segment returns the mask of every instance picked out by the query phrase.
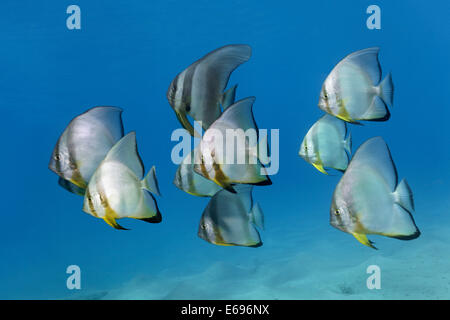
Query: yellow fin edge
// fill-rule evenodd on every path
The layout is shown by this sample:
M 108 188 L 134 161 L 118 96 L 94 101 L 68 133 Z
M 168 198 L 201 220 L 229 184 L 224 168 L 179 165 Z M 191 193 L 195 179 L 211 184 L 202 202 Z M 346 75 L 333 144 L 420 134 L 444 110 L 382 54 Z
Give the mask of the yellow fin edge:
M 319 171 L 327 175 L 328 175 L 328 173 L 324 168 L 322 164 L 313 164 L 315 163 L 311 164 Z
M 103 218 L 106 223 L 112 227 L 119 230 L 129 230 L 121 226 L 116 222 L 115 218 L 107 216 L 106 216 Z
M 365 234 L 356 233 L 352 233 L 352 234 L 360 243 L 364 245 L 372 248 L 376 250 L 378 249 L 373 245 L 373 242 L 369 240 Z

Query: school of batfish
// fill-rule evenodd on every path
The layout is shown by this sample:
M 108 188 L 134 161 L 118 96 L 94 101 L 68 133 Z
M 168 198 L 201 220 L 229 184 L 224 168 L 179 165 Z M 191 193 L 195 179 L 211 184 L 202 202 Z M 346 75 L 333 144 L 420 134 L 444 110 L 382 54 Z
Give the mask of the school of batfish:
M 268 145 L 266 136 L 251 139 L 246 135 L 228 135 L 228 131 L 258 132 L 252 109 L 256 98 L 250 97 L 235 101 L 237 85 L 227 88 L 230 75 L 236 68 L 251 58 L 251 48 L 247 45 L 226 45 L 209 53 L 193 63 L 174 78 L 167 91 L 167 98 L 181 125 L 193 137 L 200 138 L 200 143 L 186 155 L 176 171 L 174 181 L 176 187 L 193 196 L 210 198 L 199 222 L 198 237 L 215 245 L 257 247 L 263 244 L 258 230 L 264 229 L 264 215 L 259 205 L 252 197 L 253 186 L 264 186 L 272 183 L 266 171 Z M 360 121 L 387 121 L 391 115 L 387 107 L 393 104 L 393 82 L 390 74 L 381 81 L 381 70 L 378 60 L 378 48 L 369 48 L 351 54 L 338 63 L 325 80 L 320 93 L 319 106 L 326 113 L 310 128 L 301 144 L 299 155 L 323 174 L 328 174 L 327 169 L 338 169 L 343 175 L 334 192 L 330 212 L 330 222 L 332 226 L 351 234 L 364 245 L 374 248 L 373 242 L 367 239 L 368 234 L 382 235 L 406 240 L 417 238 L 420 234 L 412 216 L 414 209 L 412 192 L 405 179 L 398 182 L 397 172 L 388 147 L 381 137 L 372 138 L 363 143 L 350 160 L 352 144 L 350 135 L 347 131 L 347 122 L 360 125 Z M 49 168 L 59 176 L 58 184 L 72 193 L 83 196 L 83 211 L 104 221 L 115 229 L 125 229 L 116 220 L 123 218 L 132 218 L 151 223 L 160 223 L 162 219 L 155 197 L 160 195 L 155 166 L 146 173 L 137 148 L 136 134 L 133 130 L 124 136 L 121 108 L 99 105 L 72 119 L 60 136 L 52 153 Z M 226 139 L 243 139 L 232 149 L 225 148 L 230 142 Z M 197 121 L 204 133 L 198 132 Z M 223 159 L 233 159 L 229 163 Z
M 211 197 L 201 217 L 198 230 L 198 237 L 216 245 L 258 247 L 263 244 L 257 228 L 264 229 L 264 220 L 261 208 L 253 199 L 252 194 L 253 185 L 271 185 L 270 180 L 259 157 L 259 148 L 268 148 L 266 139 L 245 140 L 233 155 L 227 154 L 227 130 L 253 130 L 257 129 L 252 110 L 256 98 L 250 97 L 235 102 L 237 84 L 225 91 L 231 73 L 240 65 L 251 58 L 251 48 L 247 45 L 227 45 L 211 52 L 192 64 L 174 78 L 167 92 L 167 98 L 183 127 L 194 137 L 202 137 L 199 145 L 189 154 L 184 159 L 176 171 L 174 181 L 175 186 L 189 194 L 201 197 Z M 203 136 L 195 130 L 187 116 L 198 122 L 205 131 Z M 226 162 L 227 157 L 235 159 L 241 157 L 248 160 L 241 163 L 236 161 Z
M 328 174 L 325 168 L 335 169 L 344 173 L 336 187 L 332 197 L 330 212 L 330 224 L 340 230 L 351 234 L 361 243 L 372 248 L 377 249 L 367 235 L 381 235 L 404 240 L 419 238 L 420 232 L 413 219 L 414 205 L 412 191 L 405 179 L 398 182 L 397 171 L 386 143 L 381 137 L 374 137 L 364 142 L 350 159 L 351 149 L 351 136 L 347 131 L 347 123 L 362 124 L 358 121 L 387 121 L 390 117 L 388 106 L 392 107 L 394 87 L 390 73 L 381 82 L 381 68 L 378 58 L 379 48 L 368 48 L 350 54 L 338 63 L 324 81 L 319 98 L 319 108 L 326 112 L 308 131 L 301 144 L 299 154 L 302 158 L 324 174 Z

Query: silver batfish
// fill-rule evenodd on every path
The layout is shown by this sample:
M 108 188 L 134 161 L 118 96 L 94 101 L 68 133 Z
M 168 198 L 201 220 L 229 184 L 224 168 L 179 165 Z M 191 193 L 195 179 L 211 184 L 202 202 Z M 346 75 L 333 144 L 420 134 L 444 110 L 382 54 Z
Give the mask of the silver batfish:
M 194 168 L 195 172 L 212 181 L 231 192 L 235 192 L 232 185 L 237 184 L 270 185 L 271 181 L 263 165 L 260 160 L 260 150 L 268 149 L 267 143 L 267 139 L 259 139 L 257 127 L 252 111 L 252 107 L 255 100 L 253 96 L 241 100 L 228 107 L 222 114 L 210 127 L 203 136 L 196 153 Z M 233 143 L 236 148 L 231 148 Z
M 326 114 L 319 119 L 309 130 L 303 140 L 298 154 L 306 161 L 314 166 L 318 170 L 324 174 L 328 174 L 324 168 L 332 168 L 343 171 L 347 168 L 351 151 L 351 134 L 346 138 L 347 127 L 345 122 L 333 116 Z
M 391 74 L 388 74 L 381 83 L 381 68 L 378 59 L 379 48 L 374 47 L 362 50 L 350 54 L 337 64 L 328 76 L 323 84 L 319 101 L 319 108 L 328 113 L 348 122 L 355 123 L 359 123 L 358 120 L 385 121 L 389 119 L 390 113 L 386 104 L 392 107 L 393 101 L 393 93 L 394 89 Z
M 211 52 L 191 65 L 186 69 L 177 75 L 171 83 L 167 92 L 167 98 L 177 117 L 184 128 L 189 131 L 192 136 L 199 136 L 186 116 L 188 115 L 195 121 L 201 121 L 204 131 L 218 118 L 221 113 L 221 104 L 224 109 L 234 102 L 236 85 L 224 93 L 226 87 L 231 73 L 240 65 L 250 59 L 251 53 L 251 48 L 247 45 L 227 45 Z
M 179 166 L 176 172 L 174 180 L 174 184 L 181 190 L 185 191 L 185 192 L 195 196 L 205 197 L 209 196 L 210 198 L 222 188 L 212 181 L 205 178 L 199 174 L 194 171 L 194 164 L 195 154 L 198 149 L 196 148 L 189 154 L 184 158 L 182 163 Z
M 161 222 L 162 218 L 155 199 L 152 193 L 159 195 L 159 189 L 156 177 L 155 168 L 152 168 L 143 180 L 144 168 L 137 150 L 136 137 L 134 132 L 130 132 L 120 140 L 114 146 L 108 153 L 95 172 L 90 181 L 86 190 L 84 201 L 83 211 L 96 217 L 101 218 L 111 226 L 117 229 L 125 229 L 118 224 L 116 220 L 122 218 L 133 218 L 153 223 Z
M 330 224 L 342 231 L 352 234 L 358 241 L 365 245 L 376 249 L 371 241 L 367 239 L 367 234 L 381 235 L 404 240 L 416 239 L 420 234 L 412 216 L 414 209 L 413 194 L 405 179 L 398 183 L 397 171 L 387 145 L 381 137 L 376 137 L 368 140 L 360 146 L 354 155 L 347 169 L 335 189 L 330 210 Z
M 103 106 L 90 109 L 72 120 L 61 135 L 52 153 L 49 165 L 50 170 L 54 171 L 59 177 L 84 190 L 97 167 L 117 141 L 123 137 L 124 131 L 121 117 L 122 109 L 116 107 Z M 63 187 L 72 192 L 76 190 L 67 183 L 60 183 Z
M 261 239 L 256 227 L 263 229 L 264 225 L 264 219 L 262 211 L 258 203 L 254 203 L 252 196 L 252 186 L 244 185 L 236 186 L 237 193 L 231 193 L 226 190 L 221 190 L 213 196 L 204 211 L 200 221 L 198 232 L 198 236 L 206 241 L 216 245 L 229 246 L 237 246 L 258 247 L 262 245 Z

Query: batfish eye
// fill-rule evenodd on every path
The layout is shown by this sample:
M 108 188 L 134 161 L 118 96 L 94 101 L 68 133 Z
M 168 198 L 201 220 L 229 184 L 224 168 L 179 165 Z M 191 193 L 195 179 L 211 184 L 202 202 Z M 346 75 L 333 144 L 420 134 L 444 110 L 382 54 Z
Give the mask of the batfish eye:
M 206 225 L 205 224 L 201 224 L 201 227 L 204 231 L 206 229 Z
M 60 155 L 58 154 L 57 153 L 54 157 L 55 160 L 58 161 L 61 159 Z
M 335 210 L 335 215 L 340 215 L 340 213 L 338 209 Z

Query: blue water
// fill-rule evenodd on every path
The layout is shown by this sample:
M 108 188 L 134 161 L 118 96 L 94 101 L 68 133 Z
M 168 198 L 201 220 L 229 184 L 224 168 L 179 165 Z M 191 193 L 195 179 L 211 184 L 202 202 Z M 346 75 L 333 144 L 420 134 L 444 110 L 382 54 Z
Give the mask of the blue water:
M 10 1 L 0 3 L 0 107 L 2 111 L 2 204 L 0 242 L 0 299 L 129 298 L 144 299 L 199 298 L 335 299 L 450 298 L 450 260 L 449 115 L 449 1 L 376 1 L 382 12 L 382 30 L 367 30 L 365 9 L 374 1 L 315 1 L 308 3 L 289 1 L 161 1 Z M 177 189 L 172 183 L 177 166 L 171 162 L 171 133 L 179 124 L 165 97 L 166 90 L 177 73 L 211 50 L 230 43 L 247 43 L 253 48 L 252 58 L 232 74 L 229 85 L 238 84 L 237 99 L 255 95 L 254 113 L 259 128 L 280 128 L 280 169 L 271 186 L 255 188 L 254 195 L 265 213 L 266 229 L 261 234 L 264 245 L 258 249 L 214 246 L 197 237 L 198 222 L 208 199 L 193 197 Z M 362 246 L 353 237 L 330 226 L 328 213 L 332 192 L 341 175 L 324 176 L 297 155 L 300 143 L 308 129 L 322 114 L 317 105 L 321 84 L 334 65 L 348 53 L 372 46 L 379 46 L 383 76 L 391 70 L 396 90 L 390 121 L 351 127 L 354 149 L 369 137 L 381 134 L 389 144 L 400 177 L 406 177 L 414 192 L 416 208 L 414 217 L 423 235 L 412 242 L 373 236 L 379 251 Z M 147 169 L 155 164 L 163 196 L 157 200 L 164 219 L 161 224 L 149 224 L 129 219 L 120 222 L 132 231 L 118 231 L 82 211 L 82 198 L 69 193 L 57 186 L 57 176 L 46 168 L 56 140 L 73 117 L 95 105 L 114 105 L 124 108 L 123 118 L 126 132 L 136 130 L 140 153 Z M 366 267 L 373 263 L 382 269 L 382 290 L 366 289 Z M 66 9 L 72 3 L 81 7 L 81 30 L 67 30 Z M 82 290 L 68 290 L 66 268 L 74 264 L 81 267 Z

